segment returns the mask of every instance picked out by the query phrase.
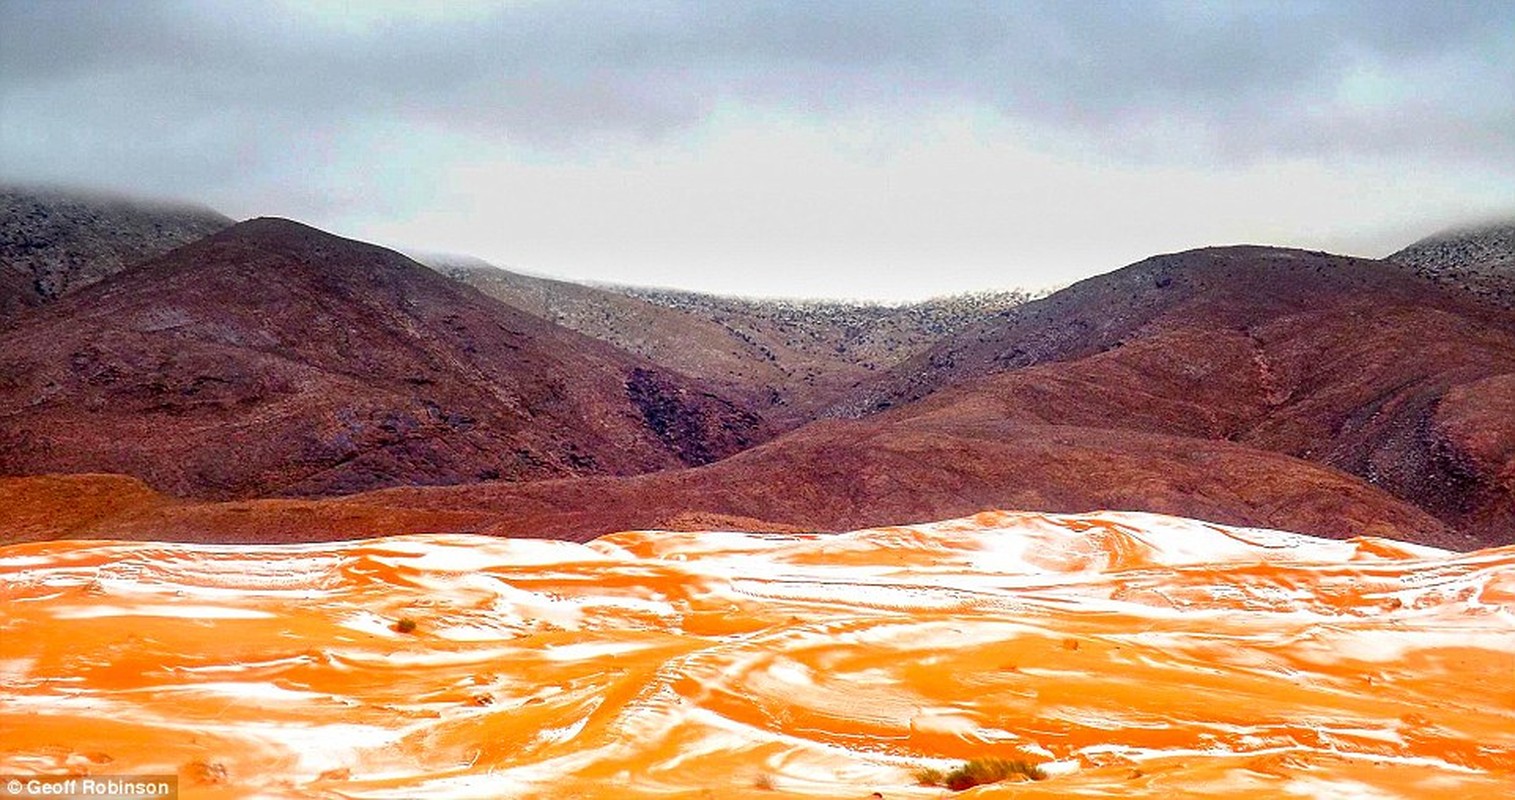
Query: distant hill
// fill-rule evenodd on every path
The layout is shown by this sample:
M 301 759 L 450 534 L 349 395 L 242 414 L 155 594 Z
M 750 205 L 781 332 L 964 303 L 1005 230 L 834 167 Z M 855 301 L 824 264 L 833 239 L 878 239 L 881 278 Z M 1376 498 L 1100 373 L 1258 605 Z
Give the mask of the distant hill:
M 711 381 L 760 408 L 774 421 L 804 422 L 845 390 L 918 352 L 945 335 L 963 329 L 1030 299 L 1027 293 L 1008 291 L 985 292 L 898 305 L 838 302 L 747 299 L 669 290 L 582 284 L 515 273 L 466 257 L 422 256 L 428 264 L 506 304 L 641 355 L 674 370 Z
M 1440 284 L 1464 290 L 1507 308 L 1515 308 L 1515 217 L 1500 222 L 1448 229 L 1416 242 L 1388 257 L 1389 261 L 1408 267 L 1420 275 Z
M 921 351 L 942 338 L 994 317 L 997 313 L 1027 302 L 1033 295 L 1017 291 L 990 291 L 957 295 L 904 304 L 858 303 L 833 301 L 742 298 L 677 291 L 627 287 L 622 292 L 718 324 L 777 363 L 797 365 L 789 370 L 789 379 L 814 388 L 810 394 L 818 400 L 829 396 L 845 376 L 863 381 Z
M 387 486 L 631 473 L 708 463 L 767 438 L 763 420 L 709 388 L 622 351 L 509 308 L 387 249 L 340 238 L 285 219 L 246 221 L 27 314 L 0 338 L 0 473 L 113 472 L 136 476 L 162 492 L 207 497 L 335 494 Z
M 0 186 L 0 327 L 23 308 L 49 302 L 151 258 L 231 225 L 233 220 L 208 209 L 192 205 L 158 203 L 110 196 L 6 186 Z

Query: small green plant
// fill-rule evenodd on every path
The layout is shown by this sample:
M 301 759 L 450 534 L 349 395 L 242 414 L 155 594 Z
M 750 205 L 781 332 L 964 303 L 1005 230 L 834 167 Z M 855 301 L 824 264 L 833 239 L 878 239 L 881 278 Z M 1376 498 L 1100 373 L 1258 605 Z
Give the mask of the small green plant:
M 394 626 L 395 631 L 406 634 L 413 633 L 417 628 L 417 624 L 414 619 L 407 617 L 403 617 L 396 622 Z
M 1044 780 L 1047 776 L 1044 770 L 1025 761 L 991 758 L 971 760 L 946 773 L 936 769 L 927 768 L 916 772 L 916 778 L 920 784 L 928 786 L 941 786 L 953 791 L 962 791 L 976 786 L 1004 781 L 1016 776 L 1035 781 Z

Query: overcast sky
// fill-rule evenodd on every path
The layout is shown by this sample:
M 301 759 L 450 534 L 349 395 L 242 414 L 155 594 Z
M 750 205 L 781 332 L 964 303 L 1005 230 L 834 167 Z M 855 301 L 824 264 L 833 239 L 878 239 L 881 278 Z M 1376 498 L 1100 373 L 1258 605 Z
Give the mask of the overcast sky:
M 202 202 L 235 217 L 278 214 L 371 242 L 464 253 L 545 275 L 765 295 L 910 299 L 965 290 L 1062 284 L 1158 253 L 1223 243 L 1274 243 L 1379 257 L 1447 223 L 1515 212 L 1515 2 L 1032 2 L 512 2 L 92 2 L 0 0 L 0 180 L 78 185 Z

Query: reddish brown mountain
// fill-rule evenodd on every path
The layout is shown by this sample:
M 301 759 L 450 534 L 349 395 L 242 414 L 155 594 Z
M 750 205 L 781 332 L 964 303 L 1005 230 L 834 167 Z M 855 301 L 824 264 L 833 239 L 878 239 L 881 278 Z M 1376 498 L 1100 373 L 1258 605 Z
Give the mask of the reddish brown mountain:
M 40 305 L 231 225 L 233 221 L 211 210 L 191 205 L 158 203 L 126 198 L 16 187 L 0 187 L 0 327 L 24 308 Z
M 946 340 L 859 394 L 848 408 L 853 412 L 904 405 L 951 385 L 958 389 L 910 409 L 908 413 L 1024 420 L 1225 440 L 1310 460 L 1351 473 L 1490 543 L 1508 542 L 1515 525 L 1515 419 L 1507 398 L 1515 363 L 1515 315 L 1427 283 L 1381 262 L 1270 248 L 1239 247 L 1202 250 L 1150 259 L 1008 312 L 1001 323 Z
M 398 484 L 455 483 L 494 478 L 520 480 L 592 474 L 626 474 L 705 463 L 757 443 L 765 435 L 760 419 L 693 382 L 616 349 L 501 305 L 390 250 L 339 238 L 284 219 L 247 221 L 28 314 L 0 342 L 0 473 L 107 472 L 130 474 L 172 494 L 223 497 L 332 494 Z

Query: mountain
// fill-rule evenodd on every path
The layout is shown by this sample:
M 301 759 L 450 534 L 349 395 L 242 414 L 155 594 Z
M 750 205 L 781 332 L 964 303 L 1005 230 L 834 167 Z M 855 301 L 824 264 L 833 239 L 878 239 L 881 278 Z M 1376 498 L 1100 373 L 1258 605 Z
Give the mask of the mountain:
M 184 797 L 838 798 L 954 796 L 923 785 L 976 759 L 1022 760 L 1037 780 L 983 785 L 963 797 L 1000 798 L 1507 798 L 1515 775 L 1515 696 L 1509 679 L 1515 547 L 1457 554 L 1369 536 L 1345 542 L 1147 514 L 1053 515 L 993 512 L 965 519 L 830 535 L 622 532 L 585 544 L 458 536 L 411 536 L 292 546 L 211 547 L 157 542 L 49 542 L 0 548 L 0 602 L 5 609 L 1 773 L 46 776 L 178 774 Z
M 762 419 L 697 383 L 614 348 L 499 304 L 392 251 L 341 238 L 286 220 L 266 218 L 244 222 L 59 300 L 0 336 L 0 474 L 111 472 L 136 476 L 162 492 L 203 497 L 337 494 L 390 485 L 631 473 L 708 463 L 766 438 Z
M 1515 525 L 1515 411 L 1509 399 L 1515 380 L 1515 315 L 1458 292 L 1447 291 L 1378 261 L 1272 248 L 1232 246 L 1155 257 L 1075 285 L 1048 298 L 1005 311 L 995 322 L 950 337 L 886 373 L 836 410 L 851 415 L 917 404 L 907 415 L 1023 422 L 1225 441 L 1308 460 L 1351 474 L 1415 505 L 1484 542 L 1506 542 Z
M 0 185 L 0 328 L 23 309 L 45 303 L 233 224 L 230 219 L 208 209 L 186 204 L 160 203 L 117 197 Z
M 1026 293 L 1005 291 L 962 295 L 900 305 L 738 298 L 668 290 L 580 284 L 510 272 L 466 257 L 429 256 L 424 262 L 508 305 L 643 356 L 670 369 L 707 380 L 762 411 L 767 418 L 793 426 L 807 421 L 845 390 L 934 343 L 938 339 L 1030 299 Z
M 468 532 L 584 539 L 626 528 L 726 526 L 755 530 L 844 530 L 1013 507 L 1058 512 L 1142 510 L 1342 538 L 1366 533 L 1460 549 L 1510 543 L 1515 504 L 1515 315 L 1380 262 L 1272 247 L 1213 248 L 1155 257 L 947 332 L 931 347 L 855 385 L 844 402 L 781 421 L 782 437 L 744 403 L 763 385 L 822 399 L 784 378 L 808 351 L 798 347 L 769 359 L 733 349 L 724 381 L 701 381 L 547 322 L 559 317 L 606 338 L 616 330 L 660 359 L 709 366 L 718 340 L 806 313 L 774 305 L 736 325 L 740 304 L 691 295 L 699 313 L 627 293 L 476 269 L 513 308 L 393 253 L 273 219 L 238 226 L 59 302 L 4 337 L 0 374 L 0 475 L 97 472 L 139 477 L 21 478 L 1 485 L 13 511 L 0 517 L 10 540 L 76 535 L 248 542 L 339 538 L 385 532 Z M 832 307 L 814 316 L 835 321 L 846 314 Z M 226 502 L 176 502 L 162 493 Z
M 1515 218 L 1498 222 L 1448 229 L 1418 241 L 1388 257 L 1388 261 L 1401 265 L 1436 283 L 1464 290 L 1506 308 L 1515 308 Z
M 34 498 L 5 523 L 29 539 L 56 535 L 170 538 L 197 541 L 280 541 L 350 537 L 370 530 L 545 535 L 580 540 L 616 530 L 725 524 L 746 529 L 840 530 L 969 514 L 992 507 L 1081 512 L 1115 508 L 1178 514 L 1230 524 L 1279 528 L 1336 538 L 1373 534 L 1461 549 L 1509 542 L 1510 380 L 1515 370 L 1515 334 L 1504 314 L 1371 261 L 1265 248 L 1226 248 L 1159 257 L 1016 309 L 968 336 L 949 339 L 918 362 L 919 374 L 893 373 L 891 386 L 925 390 L 862 418 L 821 420 L 705 466 L 632 476 L 599 476 L 526 482 L 485 481 L 464 487 L 398 487 L 319 502 L 273 501 L 185 504 L 146 500 L 132 487 L 100 488 L 91 481 L 12 483 L 6 491 Z M 134 499 L 131 506 L 76 518 L 64 509 L 104 507 L 115 490 Z M 1006 364 L 1040 355 L 1040 364 Z

